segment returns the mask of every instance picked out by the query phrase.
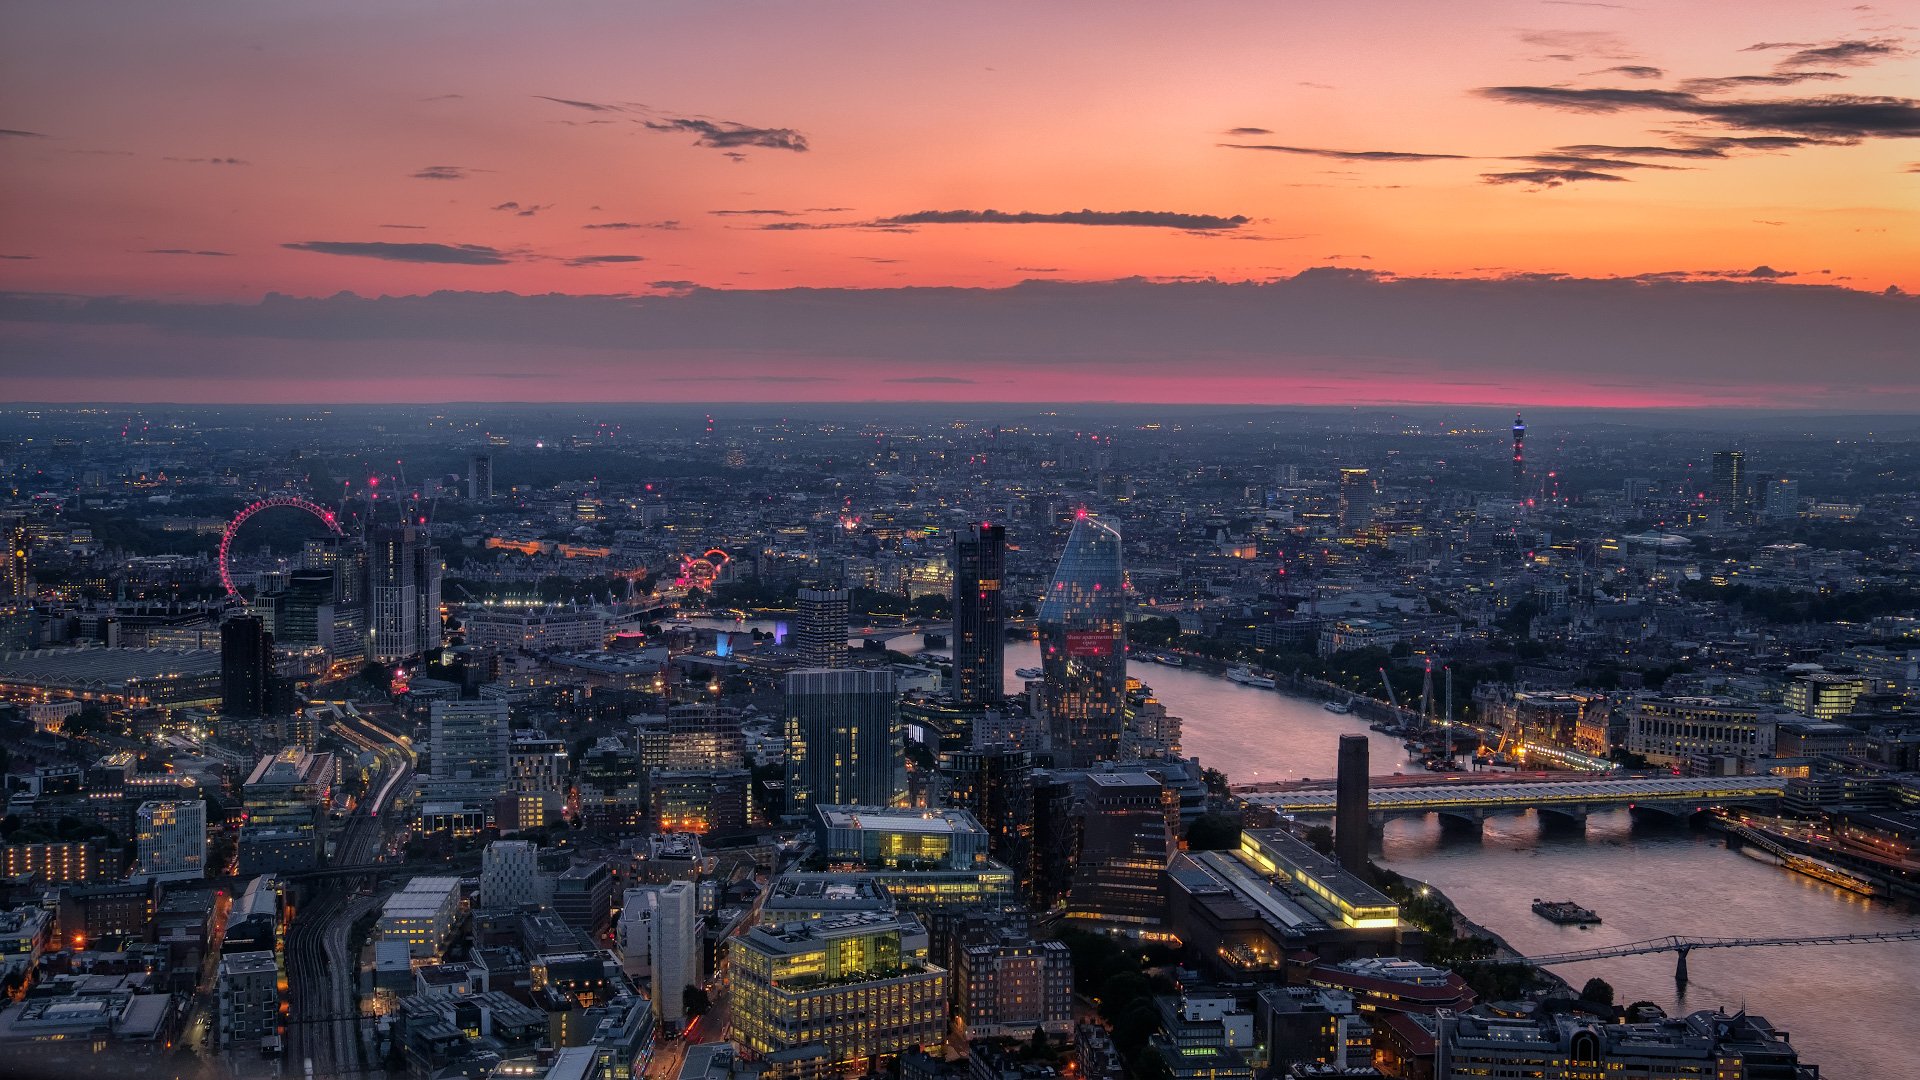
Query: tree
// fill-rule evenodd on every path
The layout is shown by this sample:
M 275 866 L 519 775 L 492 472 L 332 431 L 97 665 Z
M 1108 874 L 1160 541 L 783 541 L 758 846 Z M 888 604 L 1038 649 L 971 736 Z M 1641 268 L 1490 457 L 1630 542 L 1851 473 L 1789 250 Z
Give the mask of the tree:
M 1146 976 L 1136 971 L 1124 971 L 1106 980 L 1101 986 L 1098 994 L 1100 1015 L 1115 1024 L 1120 1017 L 1138 1003 L 1146 1001 L 1149 1005 L 1152 992 L 1151 982 Z
M 1580 992 L 1580 1000 L 1584 1002 L 1612 1006 L 1615 998 L 1614 988 L 1602 978 L 1592 977 L 1584 984 Z
M 1310 827 L 1307 831 L 1305 837 L 1306 842 L 1316 850 L 1324 854 L 1332 854 L 1334 847 L 1334 836 L 1333 831 L 1328 825 L 1318 824 Z
M 1187 836 L 1188 848 L 1195 851 L 1232 850 L 1239 847 L 1241 836 L 1241 822 L 1231 814 L 1209 813 L 1198 817 L 1189 828 Z
M 708 991 L 697 985 L 689 984 L 684 988 L 682 996 L 682 1003 L 684 1011 L 689 1018 L 697 1017 L 708 1011 L 711 1007 L 711 1000 Z

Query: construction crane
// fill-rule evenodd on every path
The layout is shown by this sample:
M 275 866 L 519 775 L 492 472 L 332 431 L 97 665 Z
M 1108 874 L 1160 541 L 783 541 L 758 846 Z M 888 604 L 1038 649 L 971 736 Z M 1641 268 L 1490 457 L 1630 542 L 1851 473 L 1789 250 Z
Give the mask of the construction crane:
M 1401 708 L 1385 668 L 1381 666 L 1379 673 L 1382 679 L 1390 705 L 1398 712 Z

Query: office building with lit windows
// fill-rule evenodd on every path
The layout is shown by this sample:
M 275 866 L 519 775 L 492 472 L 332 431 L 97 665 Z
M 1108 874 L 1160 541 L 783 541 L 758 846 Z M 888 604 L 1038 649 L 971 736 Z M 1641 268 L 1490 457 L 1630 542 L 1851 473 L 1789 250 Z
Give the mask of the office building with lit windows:
M 29 843 L 0 845 L 0 878 L 32 877 L 48 884 L 86 884 L 113 879 L 117 875 L 95 841 L 46 841 Z
M 1778 723 L 1777 713 L 1761 706 L 1718 699 L 1690 697 L 1644 696 L 1637 697 L 1628 716 L 1627 749 L 1660 766 L 1683 764 L 1694 758 L 1731 757 L 1747 761 L 1773 755 Z
M 1044 682 L 1044 703 L 1050 729 L 1052 758 L 1057 766 L 1080 768 L 1117 757 L 1126 711 L 1126 638 L 1122 541 L 1118 530 L 1081 511 L 1038 613 Z
M 1169 929 L 1190 946 L 1214 975 L 1232 979 L 1283 971 L 1289 958 L 1310 953 L 1332 960 L 1360 956 L 1391 955 L 1399 951 L 1401 927 L 1398 907 L 1392 900 L 1335 861 L 1283 830 L 1248 829 L 1238 850 L 1182 853 L 1174 857 L 1166 876 Z
M 778 927 L 756 926 L 732 941 L 732 1039 L 743 1052 L 773 1064 L 779 1056 L 814 1043 L 825 1048 L 830 1073 L 865 1074 L 905 1052 L 918 1049 L 938 1055 L 946 1045 L 948 972 L 928 961 L 928 933 L 916 919 L 886 913 L 863 912 L 839 918 Z
M 135 821 L 137 856 L 131 879 L 142 881 L 174 881 L 203 878 L 206 873 L 207 826 L 206 802 L 197 799 L 189 801 L 145 801 L 138 806 Z
M 1178 818 L 1178 796 L 1146 772 L 1091 773 L 1086 777 L 1088 788 L 1081 815 L 1079 849 L 1071 868 L 1072 884 L 1068 900 L 1068 915 L 1104 923 L 1131 925 L 1158 925 L 1166 911 L 1161 881 L 1179 844 L 1174 831 Z
M 408 956 L 414 959 L 437 959 L 448 942 L 461 905 L 460 879 L 456 877 L 421 877 L 412 878 L 403 889 L 389 897 L 383 907 L 376 929 L 381 941 L 405 943 Z
M 844 589 L 803 588 L 798 592 L 795 644 L 803 665 L 814 668 L 845 668 L 848 664 L 849 592 Z
M 1853 712 L 1857 699 L 1868 691 L 1869 681 L 1864 676 L 1846 675 L 1827 672 L 1814 672 L 1795 676 L 1784 688 L 1783 703 L 1787 709 L 1809 718 L 1830 721 Z

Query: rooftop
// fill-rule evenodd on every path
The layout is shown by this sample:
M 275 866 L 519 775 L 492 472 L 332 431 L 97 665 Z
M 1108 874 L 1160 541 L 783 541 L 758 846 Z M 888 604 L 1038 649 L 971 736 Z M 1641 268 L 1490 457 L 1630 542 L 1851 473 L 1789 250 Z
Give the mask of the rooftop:
M 980 834 L 984 829 L 969 811 L 954 808 L 934 809 L 896 808 L 875 806 L 820 805 L 816 810 L 830 829 L 868 829 L 877 831 L 911 833 Z

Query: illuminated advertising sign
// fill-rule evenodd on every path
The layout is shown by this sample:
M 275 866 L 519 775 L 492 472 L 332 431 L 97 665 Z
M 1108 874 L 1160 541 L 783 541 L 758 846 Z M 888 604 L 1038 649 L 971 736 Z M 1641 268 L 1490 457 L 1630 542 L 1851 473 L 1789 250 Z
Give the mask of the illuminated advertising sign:
M 1108 631 L 1071 631 L 1066 636 L 1068 655 L 1074 657 L 1104 657 L 1113 655 L 1116 644 L 1116 636 Z

